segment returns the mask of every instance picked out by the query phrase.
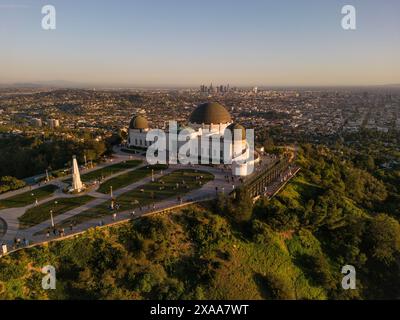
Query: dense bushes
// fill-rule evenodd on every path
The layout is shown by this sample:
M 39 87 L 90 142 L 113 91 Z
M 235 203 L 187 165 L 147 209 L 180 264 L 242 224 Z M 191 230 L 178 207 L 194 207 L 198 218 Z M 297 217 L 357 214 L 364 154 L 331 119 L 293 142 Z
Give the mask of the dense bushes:
M 317 255 L 305 255 L 300 258 L 302 261 L 302 265 L 308 276 L 311 282 L 315 283 L 316 285 L 321 286 L 327 289 L 335 288 L 335 281 L 332 276 L 330 269 L 330 266 L 326 259 L 321 253 Z
M 237 223 L 246 223 L 251 219 L 253 211 L 253 202 L 248 192 L 244 188 L 240 188 L 235 191 L 234 199 L 233 197 L 220 194 L 217 201 L 216 208 L 220 214 L 226 214 L 228 218 Z
M 384 214 L 380 214 L 367 223 L 366 229 L 365 240 L 366 248 L 371 255 L 372 258 L 383 264 L 390 265 L 397 262 L 400 257 L 400 225 L 396 220 Z
M 350 160 L 343 160 L 342 155 L 322 146 L 305 145 L 300 154 L 299 162 L 303 168 L 300 176 L 277 197 L 269 201 L 263 200 L 258 202 L 253 213 L 261 221 L 254 221 L 252 230 L 254 241 L 267 244 L 273 239 L 273 234 L 296 234 L 303 249 L 293 252 L 293 258 L 311 282 L 326 289 L 329 297 L 342 299 L 367 297 L 392 298 L 398 297 L 400 293 L 399 278 L 392 275 L 399 274 L 400 248 L 400 227 L 398 221 L 385 214 L 377 214 L 377 210 L 384 208 L 396 208 L 392 205 L 387 207 L 388 194 L 386 185 L 368 172 L 355 166 Z M 358 273 L 357 292 L 343 293 L 339 282 L 341 267 L 348 264 L 355 266 Z M 318 244 L 302 240 L 304 232 L 314 234 L 322 249 L 317 250 Z M 374 162 L 367 157 L 363 165 L 371 169 Z M 390 211 L 391 215 L 397 211 Z M 308 248 L 315 248 L 312 252 Z
M 350 159 L 343 159 L 341 154 L 325 147 L 306 145 L 300 153 L 301 174 L 296 178 L 273 200 L 260 200 L 254 207 L 245 190 L 238 189 L 235 200 L 221 195 L 215 204 L 193 207 L 179 213 L 143 218 L 122 226 L 89 232 L 81 237 L 25 251 L 0 260 L 0 297 L 8 299 L 34 297 L 98 299 L 203 299 L 208 297 L 287 299 L 327 298 L 336 299 L 392 299 L 400 296 L 400 227 L 398 221 L 390 215 L 399 208 L 393 199 L 397 197 L 387 191 L 398 188 L 382 181 L 363 168 L 355 166 Z M 40 267 L 49 263 L 56 267 L 58 283 L 56 292 L 43 292 L 40 288 Z M 357 273 L 357 289 L 345 291 L 341 286 L 341 268 L 345 265 L 354 265 Z M 372 168 L 372 162 L 366 157 L 364 165 L 368 171 Z
M 279 300 L 293 300 L 296 298 L 295 295 L 294 288 L 291 287 L 283 277 L 280 277 L 272 273 L 268 273 L 264 278 L 264 283 L 265 287 L 270 299 Z
M 8 176 L 2 176 L 4 177 L 0 177 L 0 194 L 3 193 L 10 191 L 15 190 L 22 188 L 26 185 L 25 182 L 14 177 Z
M 83 136 L 73 140 L 55 136 L 41 137 L 35 137 L 13 136 L 1 139 L 0 144 L 1 153 L 0 156 L 0 176 L 10 175 L 19 178 L 24 178 L 39 174 L 43 174 L 45 170 L 51 168 L 52 170 L 63 168 L 71 161 L 73 155 L 78 156 L 79 160 L 82 164 L 84 155 L 86 155 L 88 161 L 91 160 L 95 161 L 101 157 L 106 151 L 106 144 L 102 141 L 97 141 L 88 134 L 83 134 Z

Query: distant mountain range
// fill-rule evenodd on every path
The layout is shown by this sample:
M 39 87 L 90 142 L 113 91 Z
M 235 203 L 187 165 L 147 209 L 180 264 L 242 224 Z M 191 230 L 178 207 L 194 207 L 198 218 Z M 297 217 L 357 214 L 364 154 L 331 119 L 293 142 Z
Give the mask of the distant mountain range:
M 66 88 L 80 88 L 89 87 L 89 86 L 84 84 L 70 81 L 58 80 L 54 80 L 56 81 L 50 81 L 28 82 L 22 82 L 6 84 L 0 84 L 0 87 L 4 87 L 23 88 L 41 88 L 45 87 Z

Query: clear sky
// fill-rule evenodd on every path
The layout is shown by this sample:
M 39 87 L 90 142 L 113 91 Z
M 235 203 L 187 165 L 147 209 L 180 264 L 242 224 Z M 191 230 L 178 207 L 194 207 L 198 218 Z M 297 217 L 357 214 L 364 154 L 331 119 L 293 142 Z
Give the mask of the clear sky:
M 29 82 L 58 80 L 109 85 L 177 85 L 196 86 L 209 83 L 239 85 L 367 85 L 400 83 L 400 0 L 180 0 L 0 0 L 0 83 Z M 357 31 L 344 31 L 341 26 L 341 7 L 346 4 L 353 4 L 357 10 Z M 57 30 L 44 32 L 41 27 L 41 7 L 47 4 L 53 4 L 57 11 Z

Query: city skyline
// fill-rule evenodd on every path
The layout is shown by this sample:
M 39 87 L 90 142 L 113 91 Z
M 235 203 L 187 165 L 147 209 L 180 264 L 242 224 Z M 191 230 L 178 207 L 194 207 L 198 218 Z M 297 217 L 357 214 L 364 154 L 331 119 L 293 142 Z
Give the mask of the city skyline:
M 82 3 L 75 1 L 51 1 L 57 11 L 57 29 L 52 31 L 41 30 L 41 7 L 49 3 L 45 1 L 18 1 L 0 0 L 0 38 L 2 49 L 0 84 L 27 83 L 47 83 L 55 81 L 68 85 L 124 87 L 170 86 L 197 87 L 201 84 L 229 84 L 233 86 L 360 86 L 391 85 L 400 83 L 400 42 L 398 13 L 400 8 L 398 1 L 350 1 L 357 11 L 357 30 L 344 31 L 341 26 L 343 0 L 324 3 L 312 0 L 300 3 L 251 0 L 239 3 L 232 3 L 228 1 L 211 2 L 149 1 L 86 1 Z

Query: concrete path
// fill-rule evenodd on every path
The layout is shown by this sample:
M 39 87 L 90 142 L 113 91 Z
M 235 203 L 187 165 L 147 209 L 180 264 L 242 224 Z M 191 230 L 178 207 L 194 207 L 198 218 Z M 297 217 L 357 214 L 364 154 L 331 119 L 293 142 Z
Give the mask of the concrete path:
M 19 230 L 19 223 L 18 218 L 23 215 L 26 211 L 34 206 L 34 204 L 21 208 L 13 208 L 2 210 L 0 212 L 1 217 L 6 221 L 8 226 L 6 234 L 2 237 L 2 242 L 7 244 L 11 249 L 15 238 L 28 239 L 30 243 L 35 242 L 40 242 L 46 240 L 46 235 L 34 235 L 37 233 L 51 227 L 51 219 L 24 230 Z M 200 189 L 195 190 L 182 197 L 183 202 L 195 199 L 216 198 L 216 187 L 227 192 L 232 191 L 232 183 L 226 181 L 224 175 L 230 175 L 230 171 L 225 170 L 213 167 L 201 166 L 192 166 L 170 165 L 168 169 L 164 170 L 162 176 L 160 173 L 153 176 L 157 179 L 178 169 L 195 169 L 209 172 L 214 174 L 215 178 Z M 91 195 L 96 198 L 82 206 L 73 209 L 63 214 L 54 217 L 55 225 L 63 221 L 110 200 L 110 196 L 93 190 L 85 194 Z M 172 198 L 157 203 L 155 208 L 151 208 L 143 209 L 137 216 L 150 213 L 149 212 L 167 208 L 179 204 L 176 198 Z M 150 176 L 115 191 L 113 195 L 117 197 L 122 194 L 128 192 L 148 183 L 152 180 Z M 71 233 L 78 233 L 99 224 L 99 219 L 94 219 L 74 227 Z M 58 190 L 54 195 L 41 201 L 40 200 L 39 205 L 63 197 L 76 197 L 76 195 L 68 195 Z M 135 168 L 122 171 L 108 177 L 103 182 L 130 171 L 136 170 L 147 165 L 145 164 Z M 118 220 L 123 220 L 131 217 L 131 212 L 122 212 L 118 214 Z M 100 219 L 106 224 L 115 222 L 110 215 Z M 115 161 L 108 166 L 116 163 Z
M 116 218 L 114 221 L 112 214 L 98 218 L 83 222 L 77 226 L 74 226 L 72 230 L 65 228 L 65 236 L 72 235 L 100 225 L 100 220 L 104 226 L 119 221 L 136 218 L 176 206 L 182 204 L 175 196 L 157 203 L 154 208 L 151 206 L 146 207 L 141 210 L 137 208 L 118 213 Z M 216 191 L 216 186 L 220 190 L 225 189 L 225 193 L 232 190 L 232 184 L 227 182 L 224 178 L 225 173 L 220 170 L 213 170 L 213 168 L 206 168 L 202 167 L 197 169 L 213 173 L 215 175 L 215 179 L 209 182 L 199 189 L 193 191 L 183 196 L 182 197 L 182 203 L 188 202 L 195 202 L 207 199 L 215 199 L 217 194 Z M 32 235 L 31 236 L 32 241 L 36 243 L 61 238 L 58 236 L 54 236 L 52 233 L 48 239 L 46 235 Z M 178 169 L 182 169 L 182 165 L 178 167 L 172 168 L 165 171 L 165 175 Z M 136 187 L 139 187 L 151 181 L 151 177 L 146 179 L 146 183 L 143 179 Z M 42 229 L 35 232 L 46 230 L 49 226 L 49 221 L 47 221 Z M 136 188 L 134 187 L 130 187 L 124 190 L 126 191 L 119 193 L 121 194 Z M 132 217 L 132 211 L 135 211 L 135 215 Z
M 237 177 L 233 183 L 231 181 L 227 182 L 225 176 L 231 177 L 231 170 L 220 167 L 203 166 L 199 165 L 194 166 L 174 165 L 170 165 L 168 169 L 163 170 L 163 174 L 155 174 L 155 180 L 178 169 L 195 169 L 212 173 L 215 178 L 200 188 L 182 196 L 182 203 L 189 203 L 199 201 L 206 199 L 213 199 L 217 197 L 216 187 L 219 192 L 229 193 L 240 184 Z M 48 239 L 46 235 L 34 235 L 51 227 L 51 221 L 50 219 L 32 227 L 24 230 L 19 230 L 19 223 L 18 218 L 35 205 L 34 204 L 21 208 L 12 208 L 0 210 L 0 216 L 7 224 L 6 233 L 1 240 L 1 233 L 0 236 L 1 242 L 7 244 L 11 250 L 15 238 L 28 239 L 30 244 L 59 239 L 60 237 L 51 235 Z M 73 227 L 73 229 L 65 228 L 65 236 L 76 234 L 99 225 L 100 221 L 105 225 L 129 219 L 136 218 L 176 206 L 182 204 L 174 197 L 158 202 L 153 206 L 141 209 L 143 210 L 134 209 L 117 213 L 117 217 L 114 219 L 111 213 L 100 218 L 90 220 Z M 96 191 L 100 185 L 96 185 L 95 188 L 85 193 L 95 198 L 87 203 L 62 214 L 54 217 L 55 224 L 59 224 L 63 221 L 71 218 L 87 210 L 102 204 L 110 200 L 110 196 Z M 136 159 L 145 161 L 144 157 L 124 153 L 117 147 L 115 149 L 114 161 L 105 163 L 95 168 L 83 171 L 81 174 L 83 174 L 109 166 L 127 160 Z M 63 193 L 62 190 L 65 186 L 64 180 L 68 179 L 68 177 L 61 178 L 52 180 L 49 184 L 54 184 L 60 187 L 51 197 L 39 201 L 39 205 L 59 198 L 83 196 L 81 195 L 71 195 Z M 117 197 L 125 193 L 143 186 L 151 181 L 151 175 L 127 186 L 114 191 L 114 196 Z M 0 199 L 10 197 L 31 190 L 41 187 L 37 185 L 28 188 L 28 190 L 19 190 L 0 195 Z M 135 170 L 148 165 L 144 164 L 131 169 L 128 169 L 117 173 L 106 178 L 103 182 L 131 171 Z M 264 158 L 262 164 L 258 166 L 253 174 L 257 174 L 264 166 L 268 166 L 273 159 Z M 135 216 L 131 215 L 133 210 L 135 211 Z
M 67 219 L 71 218 L 87 210 L 95 207 L 111 200 L 109 195 L 94 192 L 92 195 L 94 194 L 98 195 L 96 199 L 87 203 L 84 205 L 73 209 L 67 212 L 60 215 L 54 217 L 54 221 L 56 225 Z M 150 176 L 113 192 L 113 196 L 117 197 L 124 193 L 130 191 L 150 182 L 152 177 Z M 50 227 L 51 227 L 51 221 L 50 219 L 46 221 L 27 229 L 23 231 L 26 237 L 32 239 L 34 234 Z M 172 173 L 172 169 L 167 169 L 169 170 L 164 170 L 164 174 Z M 158 175 L 153 176 L 156 178 L 162 177 L 159 173 Z M 3 238 L 6 240 L 6 237 Z
M 5 224 L 6 232 L 0 239 L 3 242 L 8 242 L 13 241 L 16 237 L 29 239 L 30 234 L 29 229 L 23 230 L 19 230 L 19 222 L 18 218 L 22 216 L 26 211 L 36 206 L 36 204 L 33 203 L 24 207 L 14 208 L 9 208 L 0 210 L 0 216 Z M 42 205 L 42 204 L 53 201 L 59 198 L 69 198 L 78 197 L 75 195 L 67 194 L 62 191 L 66 184 L 59 179 L 55 179 L 47 184 L 53 184 L 59 187 L 52 195 L 39 201 L 37 205 Z M 107 199 L 107 195 L 96 192 L 100 185 L 97 185 L 95 188 L 88 192 L 80 194 L 78 196 L 89 195 L 95 198 L 100 198 L 100 200 L 94 200 L 83 206 L 75 209 L 83 208 L 89 204 L 98 202 L 101 203 Z M 84 172 L 86 173 L 116 164 L 117 163 L 132 159 L 128 154 L 127 158 L 120 156 L 117 161 L 110 162 Z M 140 168 L 146 166 L 145 164 L 133 168 L 121 171 L 109 176 L 101 182 L 104 182 L 118 176 Z M 5 198 L 12 197 L 16 195 L 28 191 L 26 190 L 18 190 L 1 195 Z M 32 190 L 42 187 L 44 185 L 37 185 L 32 187 Z M 67 179 L 64 177 L 60 179 Z M 54 218 L 55 222 L 57 217 Z M 79 212 L 75 214 L 81 213 Z
M 43 183 L 27 186 L 23 188 L 17 190 L 4 193 L 0 195 L 0 200 L 15 196 L 26 192 L 35 190 L 48 184 L 53 184 L 61 187 L 65 187 L 67 185 L 63 181 L 73 177 L 70 175 L 50 180 L 48 183 Z M 139 157 L 134 155 L 126 154 L 120 152 L 115 154 L 111 161 L 99 164 L 99 165 L 91 169 L 81 170 L 80 174 L 82 175 L 94 171 L 128 160 L 143 160 L 143 157 Z

